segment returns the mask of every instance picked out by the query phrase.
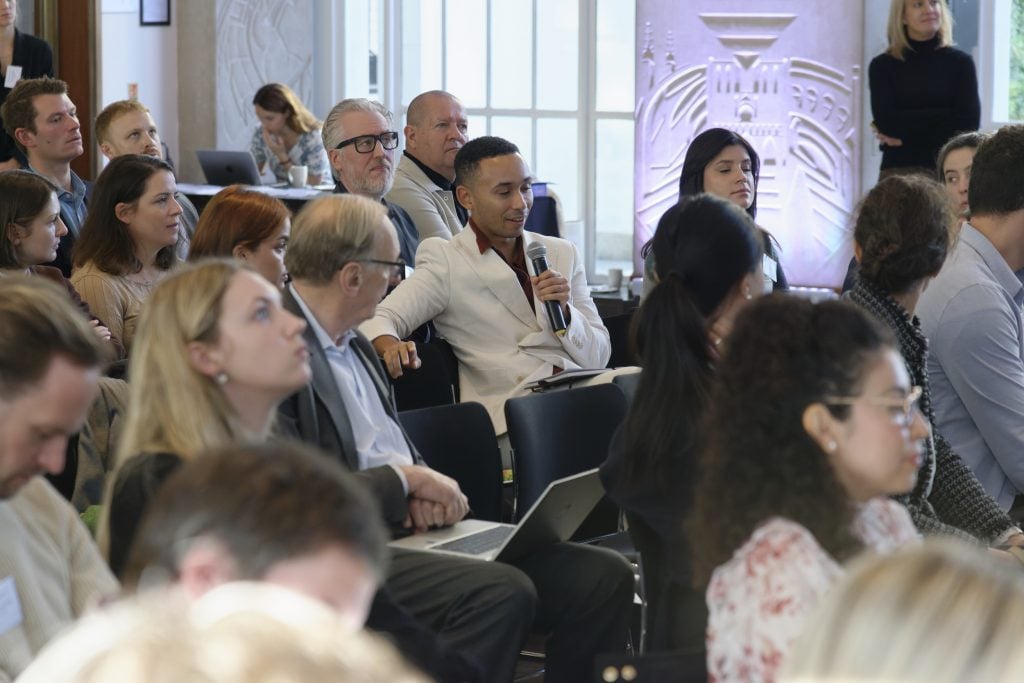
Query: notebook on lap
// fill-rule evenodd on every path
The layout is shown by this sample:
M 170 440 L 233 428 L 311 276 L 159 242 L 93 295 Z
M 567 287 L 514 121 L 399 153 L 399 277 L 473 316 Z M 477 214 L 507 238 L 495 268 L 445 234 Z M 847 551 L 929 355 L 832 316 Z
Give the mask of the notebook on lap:
M 196 154 L 205 176 L 208 184 L 212 185 L 225 186 L 234 184 L 255 185 L 261 185 L 260 175 L 257 165 L 251 153 L 247 151 L 197 150 Z
M 603 496 L 604 490 L 596 468 L 582 473 L 551 482 L 540 497 L 518 524 L 514 525 L 476 520 L 464 520 L 450 527 L 428 531 L 392 541 L 389 545 L 396 548 L 451 554 L 488 561 L 510 562 L 552 543 L 568 540 Z

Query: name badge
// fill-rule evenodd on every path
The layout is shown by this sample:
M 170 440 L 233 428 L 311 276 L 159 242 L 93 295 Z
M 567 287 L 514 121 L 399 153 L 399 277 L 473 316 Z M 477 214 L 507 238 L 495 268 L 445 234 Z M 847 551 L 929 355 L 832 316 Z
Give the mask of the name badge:
M 4 85 L 5 88 L 12 88 L 21 80 L 23 67 L 11 64 L 7 69 Z
M 774 283 L 778 281 L 778 264 L 773 258 L 764 254 L 762 267 L 763 269 L 763 275 Z
M 4 634 L 12 629 L 21 625 L 23 617 L 14 577 L 8 576 L 0 581 L 0 635 Z

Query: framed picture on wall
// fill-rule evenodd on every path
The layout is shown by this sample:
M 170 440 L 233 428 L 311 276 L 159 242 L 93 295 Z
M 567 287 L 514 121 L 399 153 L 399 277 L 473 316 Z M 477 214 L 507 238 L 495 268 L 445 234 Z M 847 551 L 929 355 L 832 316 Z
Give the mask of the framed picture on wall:
M 166 26 L 170 25 L 170 0 L 140 0 L 140 25 L 147 26 Z

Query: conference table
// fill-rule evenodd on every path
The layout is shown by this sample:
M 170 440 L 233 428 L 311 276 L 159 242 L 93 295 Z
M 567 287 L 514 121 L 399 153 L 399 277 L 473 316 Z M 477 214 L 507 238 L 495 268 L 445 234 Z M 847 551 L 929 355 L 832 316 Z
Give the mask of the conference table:
M 329 185 L 309 186 L 303 188 L 281 187 L 268 185 L 246 186 L 249 190 L 263 193 L 281 200 L 293 213 L 299 210 L 308 201 L 333 192 L 333 184 Z M 191 201 L 200 213 L 213 196 L 224 188 L 223 186 L 186 183 L 179 183 L 176 188 Z

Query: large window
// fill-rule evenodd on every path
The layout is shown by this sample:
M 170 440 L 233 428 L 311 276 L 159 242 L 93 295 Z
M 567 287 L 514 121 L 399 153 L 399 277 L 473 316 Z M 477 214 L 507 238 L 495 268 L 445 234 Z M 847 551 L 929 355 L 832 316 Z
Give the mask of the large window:
M 1011 120 L 1020 121 L 1024 120 L 1024 0 L 1014 0 L 1011 8 L 1010 35 L 1010 81 L 1008 91 L 1008 113 Z
M 632 268 L 634 58 L 635 2 L 625 0 L 346 0 L 347 17 L 345 35 L 359 33 L 357 50 L 370 52 L 370 82 L 350 78 L 344 89 L 346 96 L 367 95 L 381 98 L 396 114 L 396 124 L 402 125 L 406 106 L 417 93 L 442 88 L 459 97 L 468 110 L 471 136 L 489 134 L 505 137 L 519 146 L 539 181 L 546 181 L 561 200 L 566 235 L 584 251 L 589 275 L 605 273 L 609 267 Z
M 978 61 L 983 109 L 983 128 L 996 127 L 1004 123 L 1024 121 L 1024 0 L 987 0 L 980 4 L 980 28 Z

